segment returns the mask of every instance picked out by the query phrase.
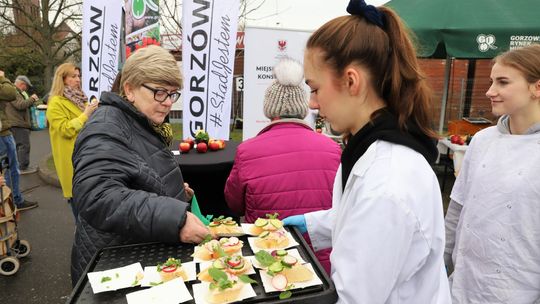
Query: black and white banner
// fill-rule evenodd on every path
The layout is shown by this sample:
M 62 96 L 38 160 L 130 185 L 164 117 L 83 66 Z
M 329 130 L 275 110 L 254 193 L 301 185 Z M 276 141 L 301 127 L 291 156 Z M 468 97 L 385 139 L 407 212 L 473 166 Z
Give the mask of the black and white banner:
M 236 41 L 239 6 L 239 0 L 185 0 L 183 4 L 183 30 L 182 53 L 184 83 L 183 94 L 183 131 L 184 137 L 194 137 L 197 130 L 201 129 L 206 131 L 212 138 L 229 140 L 229 132 L 231 103 L 233 88 L 233 75 Z
M 120 48 L 120 42 L 122 15 L 122 1 L 98 0 L 91 1 L 83 1 L 83 20 L 82 43 L 82 88 L 90 99 L 94 97 L 99 99 L 101 92 L 110 90 L 118 71 L 119 54 Z

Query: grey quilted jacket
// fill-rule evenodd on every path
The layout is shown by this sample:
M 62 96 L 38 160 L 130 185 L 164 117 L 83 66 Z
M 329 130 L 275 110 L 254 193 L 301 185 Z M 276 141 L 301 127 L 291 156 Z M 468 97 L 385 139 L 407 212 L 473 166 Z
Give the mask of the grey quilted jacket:
M 100 105 L 83 128 L 77 138 L 73 155 L 74 174 L 73 183 L 73 198 L 78 214 L 78 222 L 72 252 L 71 269 L 73 286 L 77 282 L 94 254 L 103 247 L 125 244 L 154 241 L 174 243 L 179 241 L 179 231 L 184 225 L 188 205 L 185 201 L 185 192 L 183 186 L 183 178 L 179 167 L 167 145 L 152 127 L 147 119 L 130 104 L 114 93 L 104 92 L 101 97 Z

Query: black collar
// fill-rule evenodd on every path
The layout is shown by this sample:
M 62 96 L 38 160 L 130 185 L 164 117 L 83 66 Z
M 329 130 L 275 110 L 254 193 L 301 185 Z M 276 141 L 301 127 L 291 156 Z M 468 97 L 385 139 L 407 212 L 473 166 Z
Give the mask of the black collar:
M 426 160 L 431 164 L 436 160 L 438 153 L 436 145 L 436 140 L 422 133 L 416 124 L 409 121 L 406 125 L 407 131 L 400 130 L 397 117 L 393 114 L 383 109 L 378 112 L 376 117 L 350 138 L 341 156 L 342 170 L 342 190 L 344 190 L 347 180 L 354 165 L 374 142 L 378 140 L 382 140 L 408 147 L 423 155 Z

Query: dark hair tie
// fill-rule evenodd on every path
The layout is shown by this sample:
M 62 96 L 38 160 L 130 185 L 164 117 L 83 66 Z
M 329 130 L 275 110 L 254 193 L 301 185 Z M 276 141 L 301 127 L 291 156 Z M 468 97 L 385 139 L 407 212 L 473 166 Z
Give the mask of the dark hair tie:
M 383 13 L 381 13 L 379 9 L 372 5 L 367 5 L 364 0 L 351 0 L 348 5 L 347 12 L 352 15 L 361 15 L 365 17 L 369 22 L 378 26 L 384 30 L 384 23 L 385 18 Z

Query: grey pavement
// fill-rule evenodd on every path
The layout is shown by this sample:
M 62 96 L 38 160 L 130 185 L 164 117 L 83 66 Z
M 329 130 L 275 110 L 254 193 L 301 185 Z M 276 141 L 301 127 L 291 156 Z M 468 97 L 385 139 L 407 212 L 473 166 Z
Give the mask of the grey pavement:
M 30 243 L 31 249 L 29 256 L 20 259 L 21 265 L 17 273 L 11 276 L 0 276 L 0 303 L 21 304 L 34 304 L 65 303 L 71 291 L 70 266 L 71 247 L 75 230 L 74 221 L 70 208 L 63 196 L 60 188 L 52 186 L 41 178 L 38 173 L 26 175 L 21 175 L 21 188 L 25 198 L 39 202 L 40 207 L 22 212 L 18 226 L 20 239 L 26 240 Z M 31 165 L 37 165 L 51 153 L 48 130 L 31 132 Z

